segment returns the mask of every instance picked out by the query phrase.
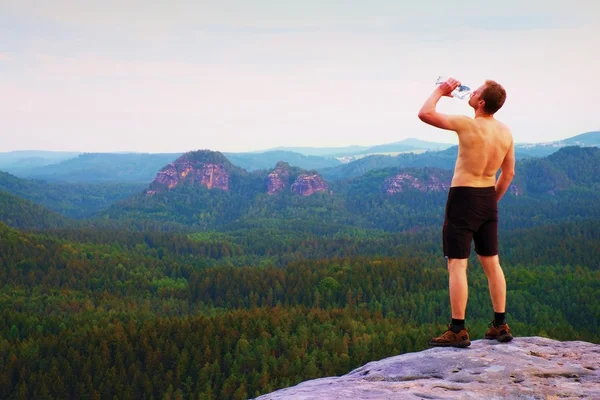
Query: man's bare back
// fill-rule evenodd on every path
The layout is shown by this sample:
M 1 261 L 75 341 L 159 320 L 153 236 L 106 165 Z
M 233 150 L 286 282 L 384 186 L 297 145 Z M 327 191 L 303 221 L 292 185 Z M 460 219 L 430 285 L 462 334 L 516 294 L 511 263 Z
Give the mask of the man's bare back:
M 467 122 L 457 131 L 459 142 L 459 150 L 451 186 L 459 186 L 482 187 L 495 186 L 497 173 L 505 161 L 509 162 L 514 150 L 512 135 L 507 126 L 493 118 L 477 117 Z

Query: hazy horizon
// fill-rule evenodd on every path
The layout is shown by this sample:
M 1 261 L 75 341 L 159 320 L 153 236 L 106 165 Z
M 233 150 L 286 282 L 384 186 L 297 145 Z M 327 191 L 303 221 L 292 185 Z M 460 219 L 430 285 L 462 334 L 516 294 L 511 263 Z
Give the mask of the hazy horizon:
M 98 151 L 57 150 L 49 150 L 32 148 L 4 151 L 0 150 L 0 154 L 5 153 L 30 152 L 45 152 L 68 153 L 99 153 L 122 154 L 130 154 L 132 153 L 147 154 L 184 153 L 199 150 L 207 150 L 216 151 L 224 153 L 236 153 L 253 152 L 257 153 L 271 151 L 275 151 L 279 150 L 284 151 L 290 149 L 328 149 L 354 147 L 354 146 L 367 148 L 384 145 L 396 143 L 396 142 L 389 142 L 387 143 L 377 143 L 364 145 L 348 144 L 350 145 L 338 146 L 334 145 L 330 146 L 278 146 L 270 148 L 242 151 L 228 151 L 217 149 L 198 148 L 192 149 L 185 149 L 177 151 L 138 151 L 134 150 Z M 516 145 L 538 144 L 547 143 L 548 142 L 515 142 Z M 596 131 L 589 131 L 557 139 L 558 141 L 568 139 L 575 136 Z M 454 145 L 459 144 L 456 142 L 436 142 L 435 143 Z M 410 137 L 397 141 L 397 142 L 401 142 L 405 140 L 416 139 L 419 138 Z M 424 139 L 418 139 L 424 141 Z
M 419 108 L 432 91 L 438 75 L 454 76 L 473 88 L 492 78 L 507 87 L 508 100 L 497 116 L 511 127 L 517 143 L 549 142 L 600 129 L 597 107 L 600 90 L 596 60 L 600 5 L 586 1 L 534 1 L 523 4 L 514 0 L 495 5 L 468 0 L 451 6 L 440 0 L 406 4 L 389 0 L 324 4 L 311 0 L 297 4 L 264 0 L 249 3 L 233 0 L 210 4 L 182 0 L 168 5 L 161 2 L 134 0 L 124 3 L 113 0 L 84 2 L 65 0 L 41 3 L 30 0 L 0 0 L 0 147 L 0 152 L 31 150 L 101 152 L 172 153 L 202 148 L 225 152 L 248 152 L 284 147 L 320 147 L 373 146 L 414 138 L 435 142 L 457 144 L 455 133 L 427 126 L 416 118 Z M 443 98 L 438 111 L 473 115 L 465 101 Z

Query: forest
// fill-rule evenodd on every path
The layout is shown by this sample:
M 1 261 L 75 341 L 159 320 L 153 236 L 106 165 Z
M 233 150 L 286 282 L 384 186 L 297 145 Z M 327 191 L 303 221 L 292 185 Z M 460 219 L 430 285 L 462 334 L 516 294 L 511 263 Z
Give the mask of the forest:
M 155 232 L 99 231 L 87 228 L 23 232 L 1 224 L 0 229 L 0 365 L 0 397 L 11 399 L 109 399 L 118 398 L 245 399 L 318 377 L 344 374 L 370 361 L 426 348 L 427 339 L 448 322 L 447 275 L 439 250 L 439 231 L 432 229 L 416 233 L 376 233 L 369 231 L 317 235 L 253 232 L 179 234 Z M 544 336 L 562 340 L 582 340 L 600 343 L 600 228 L 595 221 L 563 223 L 507 232 L 502 238 L 502 259 L 508 283 L 508 318 L 517 336 Z M 469 270 L 470 296 L 467 322 L 473 339 L 482 337 L 493 315 L 484 274 L 474 257 Z
M 427 348 L 428 338 L 444 329 L 450 318 L 446 265 L 441 253 L 441 231 L 446 193 L 409 190 L 390 196 L 379 189 L 388 176 L 402 172 L 421 178 L 447 176 L 450 172 L 432 167 L 401 169 L 390 166 L 332 183 L 332 192 L 303 197 L 287 192 L 272 197 L 262 192 L 262 172 L 235 172 L 231 193 L 187 184 L 150 198 L 133 184 L 103 182 L 100 186 L 21 180 L 6 174 L 0 176 L 0 322 L 0 399 L 248 399 L 313 378 L 345 374 L 370 361 Z M 547 158 L 522 160 L 516 182 L 525 194 L 508 193 L 500 204 L 500 255 L 508 286 L 507 319 L 516 336 L 541 336 L 565 341 L 578 340 L 600 343 L 600 242 L 599 151 L 569 147 Z M 485 276 L 473 252 L 469 262 L 470 295 L 466 323 L 472 339 L 481 339 L 493 316 Z M 291 168 L 294 177 L 303 171 Z

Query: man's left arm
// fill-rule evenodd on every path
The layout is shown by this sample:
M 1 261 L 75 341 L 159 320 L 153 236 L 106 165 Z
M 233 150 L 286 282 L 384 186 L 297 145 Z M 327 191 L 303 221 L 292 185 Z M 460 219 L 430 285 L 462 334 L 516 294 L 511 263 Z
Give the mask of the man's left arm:
M 435 89 L 431 96 L 426 101 L 419 112 L 418 116 L 423 122 L 441 129 L 456 131 L 458 134 L 470 118 L 460 115 L 450 115 L 437 112 L 436 107 L 438 102 L 443 96 L 447 96 L 451 97 L 451 93 L 456 87 L 460 86 L 460 82 L 450 78 L 448 81 L 443 83 Z

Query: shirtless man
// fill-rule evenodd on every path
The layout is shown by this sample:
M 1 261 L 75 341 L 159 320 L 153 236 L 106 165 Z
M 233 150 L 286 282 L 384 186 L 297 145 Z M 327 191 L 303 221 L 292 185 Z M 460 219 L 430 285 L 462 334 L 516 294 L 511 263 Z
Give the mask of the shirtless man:
M 442 96 L 452 97 L 451 92 L 459 86 L 460 82 L 452 78 L 439 86 L 424 103 L 418 115 L 422 121 L 435 127 L 457 132 L 459 141 L 459 151 L 447 201 L 443 229 L 443 254 L 448 260 L 450 302 L 452 313 L 452 322 L 445 333 L 430 340 L 429 346 L 468 347 L 470 340 L 464 321 L 468 297 L 467 264 L 472 239 L 475 244 L 475 250 L 487 276 L 490 294 L 495 316 L 484 338 L 507 342 L 513 338 L 505 319 L 506 281 L 498 257 L 498 203 L 510 185 L 515 173 L 514 145 L 512 135 L 508 127 L 494 118 L 494 113 L 503 106 L 506 96 L 505 88 L 490 79 L 472 93 L 469 104 L 475 111 L 475 118 L 459 115 L 447 115 L 436 112 L 436 105 Z M 496 174 L 500 168 L 501 173 L 496 181 Z

